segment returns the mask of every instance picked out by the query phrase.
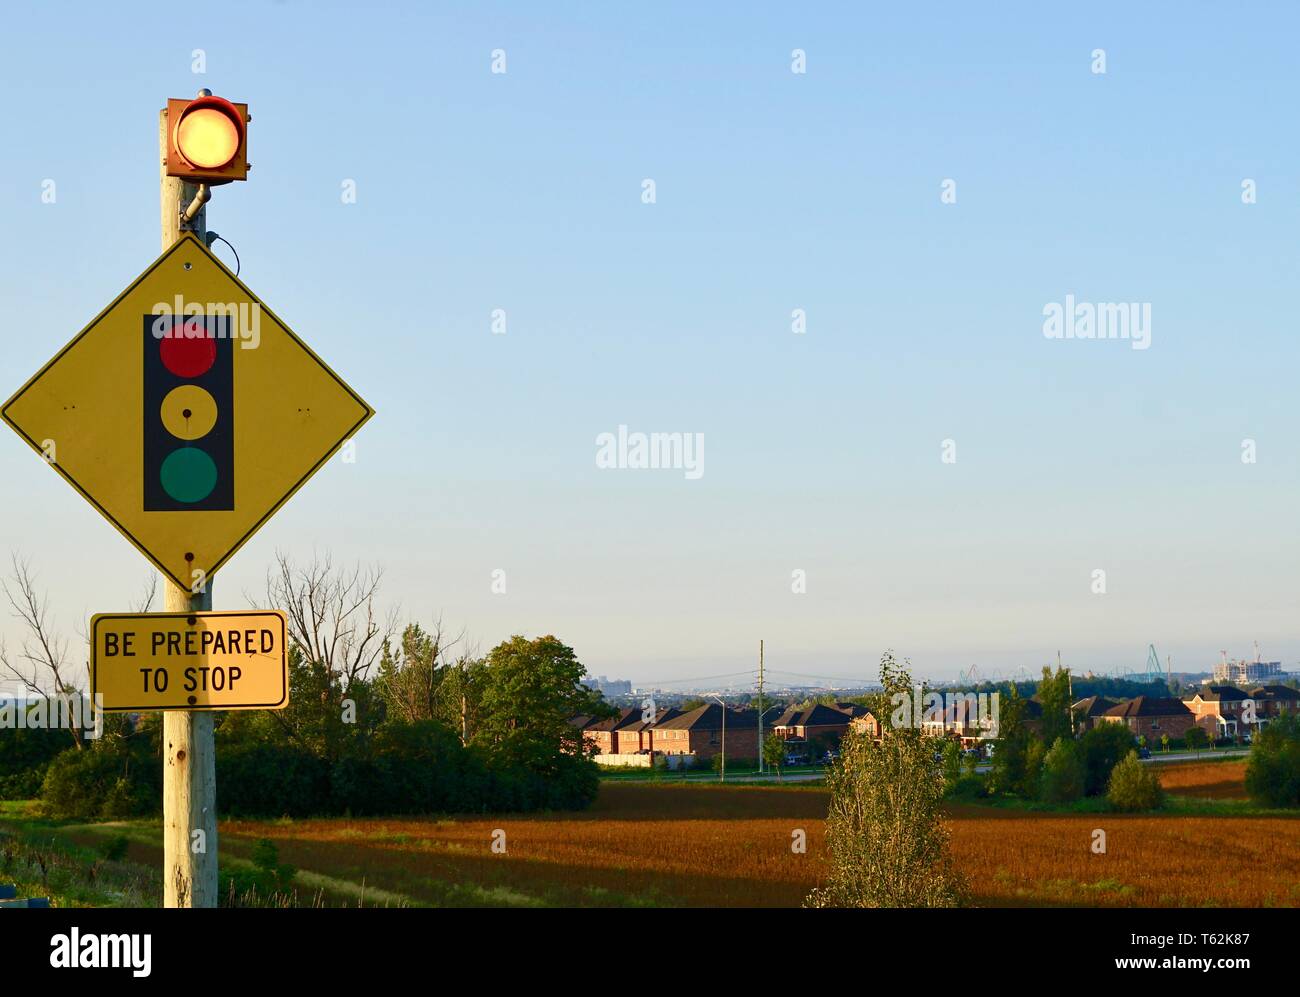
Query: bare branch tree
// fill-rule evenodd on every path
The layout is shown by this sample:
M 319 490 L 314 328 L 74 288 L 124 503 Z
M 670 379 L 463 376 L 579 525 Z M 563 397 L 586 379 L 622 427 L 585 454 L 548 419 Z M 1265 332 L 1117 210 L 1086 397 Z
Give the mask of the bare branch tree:
M 295 565 L 287 555 L 277 552 L 275 566 L 267 573 L 266 600 L 270 607 L 281 609 L 287 614 L 289 637 L 307 660 L 319 662 L 345 687 L 355 679 L 366 677 L 382 652 L 384 644 L 397 631 L 397 610 L 391 610 L 381 621 L 375 604 L 383 571 L 358 565 L 350 569 L 336 569 L 329 555 L 317 556 L 303 566 Z
M 155 572 L 150 572 L 132 611 L 138 613 L 145 613 L 151 611 L 157 594 L 158 576 Z
M 11 553 L 11 579 L 0 579 L 0 589 L 9 603 L 13 616 L 20 621 L 27 632 L 19 652 L 13 655 L 0 638 L 0 668 L 20 683 L 29 695 L 51 701 L 69 720 L 69 729 L 77 748 L 84 747 L 80 728 L 81 710 L 72 708 L 73 701 L 83 699 L 84 679 L 89 671 L 77 676 L 77 667 L 68 661 L 66 639 L 57 633 L 49 621 L 48 600 L 38 590 L 35 577 L 28 562 Z

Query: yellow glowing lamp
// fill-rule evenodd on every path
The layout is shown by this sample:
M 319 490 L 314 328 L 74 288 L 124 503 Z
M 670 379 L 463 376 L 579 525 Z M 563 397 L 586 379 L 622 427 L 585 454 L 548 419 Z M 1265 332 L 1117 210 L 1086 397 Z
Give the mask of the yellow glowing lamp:
M 167 161 L 167 176 L 215 184 L 247 179 L 247 125 L 249 118 L 246 104 L 237 104 L 216 96 L 206 94 L 190 100 L 169 99 L 167 111 L 170 140 Z

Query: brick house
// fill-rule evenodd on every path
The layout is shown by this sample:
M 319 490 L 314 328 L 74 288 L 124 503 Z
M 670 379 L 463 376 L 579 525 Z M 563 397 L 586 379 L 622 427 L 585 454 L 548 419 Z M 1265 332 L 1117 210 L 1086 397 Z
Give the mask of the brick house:
M 655 749 L 668 754 L 694 753 L 699 759 L 707 760 L 722 752 L 723 730 L 723 710 L 719 704 L 711 703 L 659 723 L 655 727 Z M 727 708 L 725 716 L 726 757 L 758 759 L 758 714 L 756 710 Z
M 868 711 L 850 720 L 850 726 L 855 732 L 866 735 L 875 740 L 880 738 L 882 726 L 872 712 Z
M 1234 736 L 1241 725 L 1245 701 L 1251 697 L 1241 689 L 1230 685 L 1210 685 L 1202 688 L 1190 697 L 1185 697 L 1183 701 L 1194 717 L 1196 725 L 1200 727 L 1212 738 Z
M 1149 743 L 1158 743 L 1161 737 L 1166 734 L 1171 738 L 1181 738 L 1197 721 L 1191 709 L 1179 699 L 1158 697 L 1139 696 L 1131 700 L 1116 705 L 1097 718 L 1098 722 L 1124 723 L 1136 737 L 1145 737 Z
M 681 715 L 682 711 L 673 707 L 660 707 L 654 719 L 648 722 L 642 718 L 643 711 L 638 711 L 634 721 L 617 728 L 614 732 L 614 742 L 616 753 L 631 754 L 664 750 L 662 744 L 656 743 L 656 735 L 657 727 L 664 722 Z
M 622 709 L 613 717 L 593 722 L 588 721 L 582 728 L 582 734 L 585 741 L 592 746 L 598 754 L 610 754 L 617 753 L 616 732 L 626 726 L 640 722 L 641 718 L 641 709 L 628 707 Z
M 1250 690 L 1250 697 L 1256 701 L 1256 715 L 1265 720 L 1271 720 L 1285 713 L 1300 713 L 1300 690 L 1282 685 L 1265 685 Z
M 796 739 L 807 741 L 819 739 L 837 743 L 854 718 L 846 711 L 820 704 L 805 708 L 790 707 L 773 723 L 773 730 L 785 740 Z
M 1080 733 L 1091 729 L 1096 725 L 1097 719 L 1119 704 L 1115 701 L 1102 696 L 1092 696 L 1081 700 L 1072 705 L 1071 709 L 1075 720 L 1076 730 Z

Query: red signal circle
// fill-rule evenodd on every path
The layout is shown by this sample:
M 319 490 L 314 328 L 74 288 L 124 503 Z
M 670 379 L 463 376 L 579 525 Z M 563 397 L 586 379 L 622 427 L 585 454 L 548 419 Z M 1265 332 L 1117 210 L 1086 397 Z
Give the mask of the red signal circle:
M 160 341 L 160 352 L 162 363 L 169 372 L 178 377 L 187 378 L 199 377 L 208 371 L 216 360 L 217 348 L 215 340 L 208 336 L 201 338 L 186 338 L 178 328 L 173 336 Z

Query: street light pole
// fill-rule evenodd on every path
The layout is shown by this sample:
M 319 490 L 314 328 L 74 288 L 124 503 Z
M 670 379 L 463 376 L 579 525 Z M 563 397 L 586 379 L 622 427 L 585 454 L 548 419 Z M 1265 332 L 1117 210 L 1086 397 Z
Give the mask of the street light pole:
M 758 770 L 760 777 L 763 772 L 763 727 L 762 723 L 764 711 L 763 695 L 764 691 L 764 640 L 760 639 L 758 682 Z
M 719 703 L 722 713 L 721 736 L 721 760 L 720 781 L 725 783 L 725 739 L 726 717 L 726 704 L 719 696 L 711 696 Z

